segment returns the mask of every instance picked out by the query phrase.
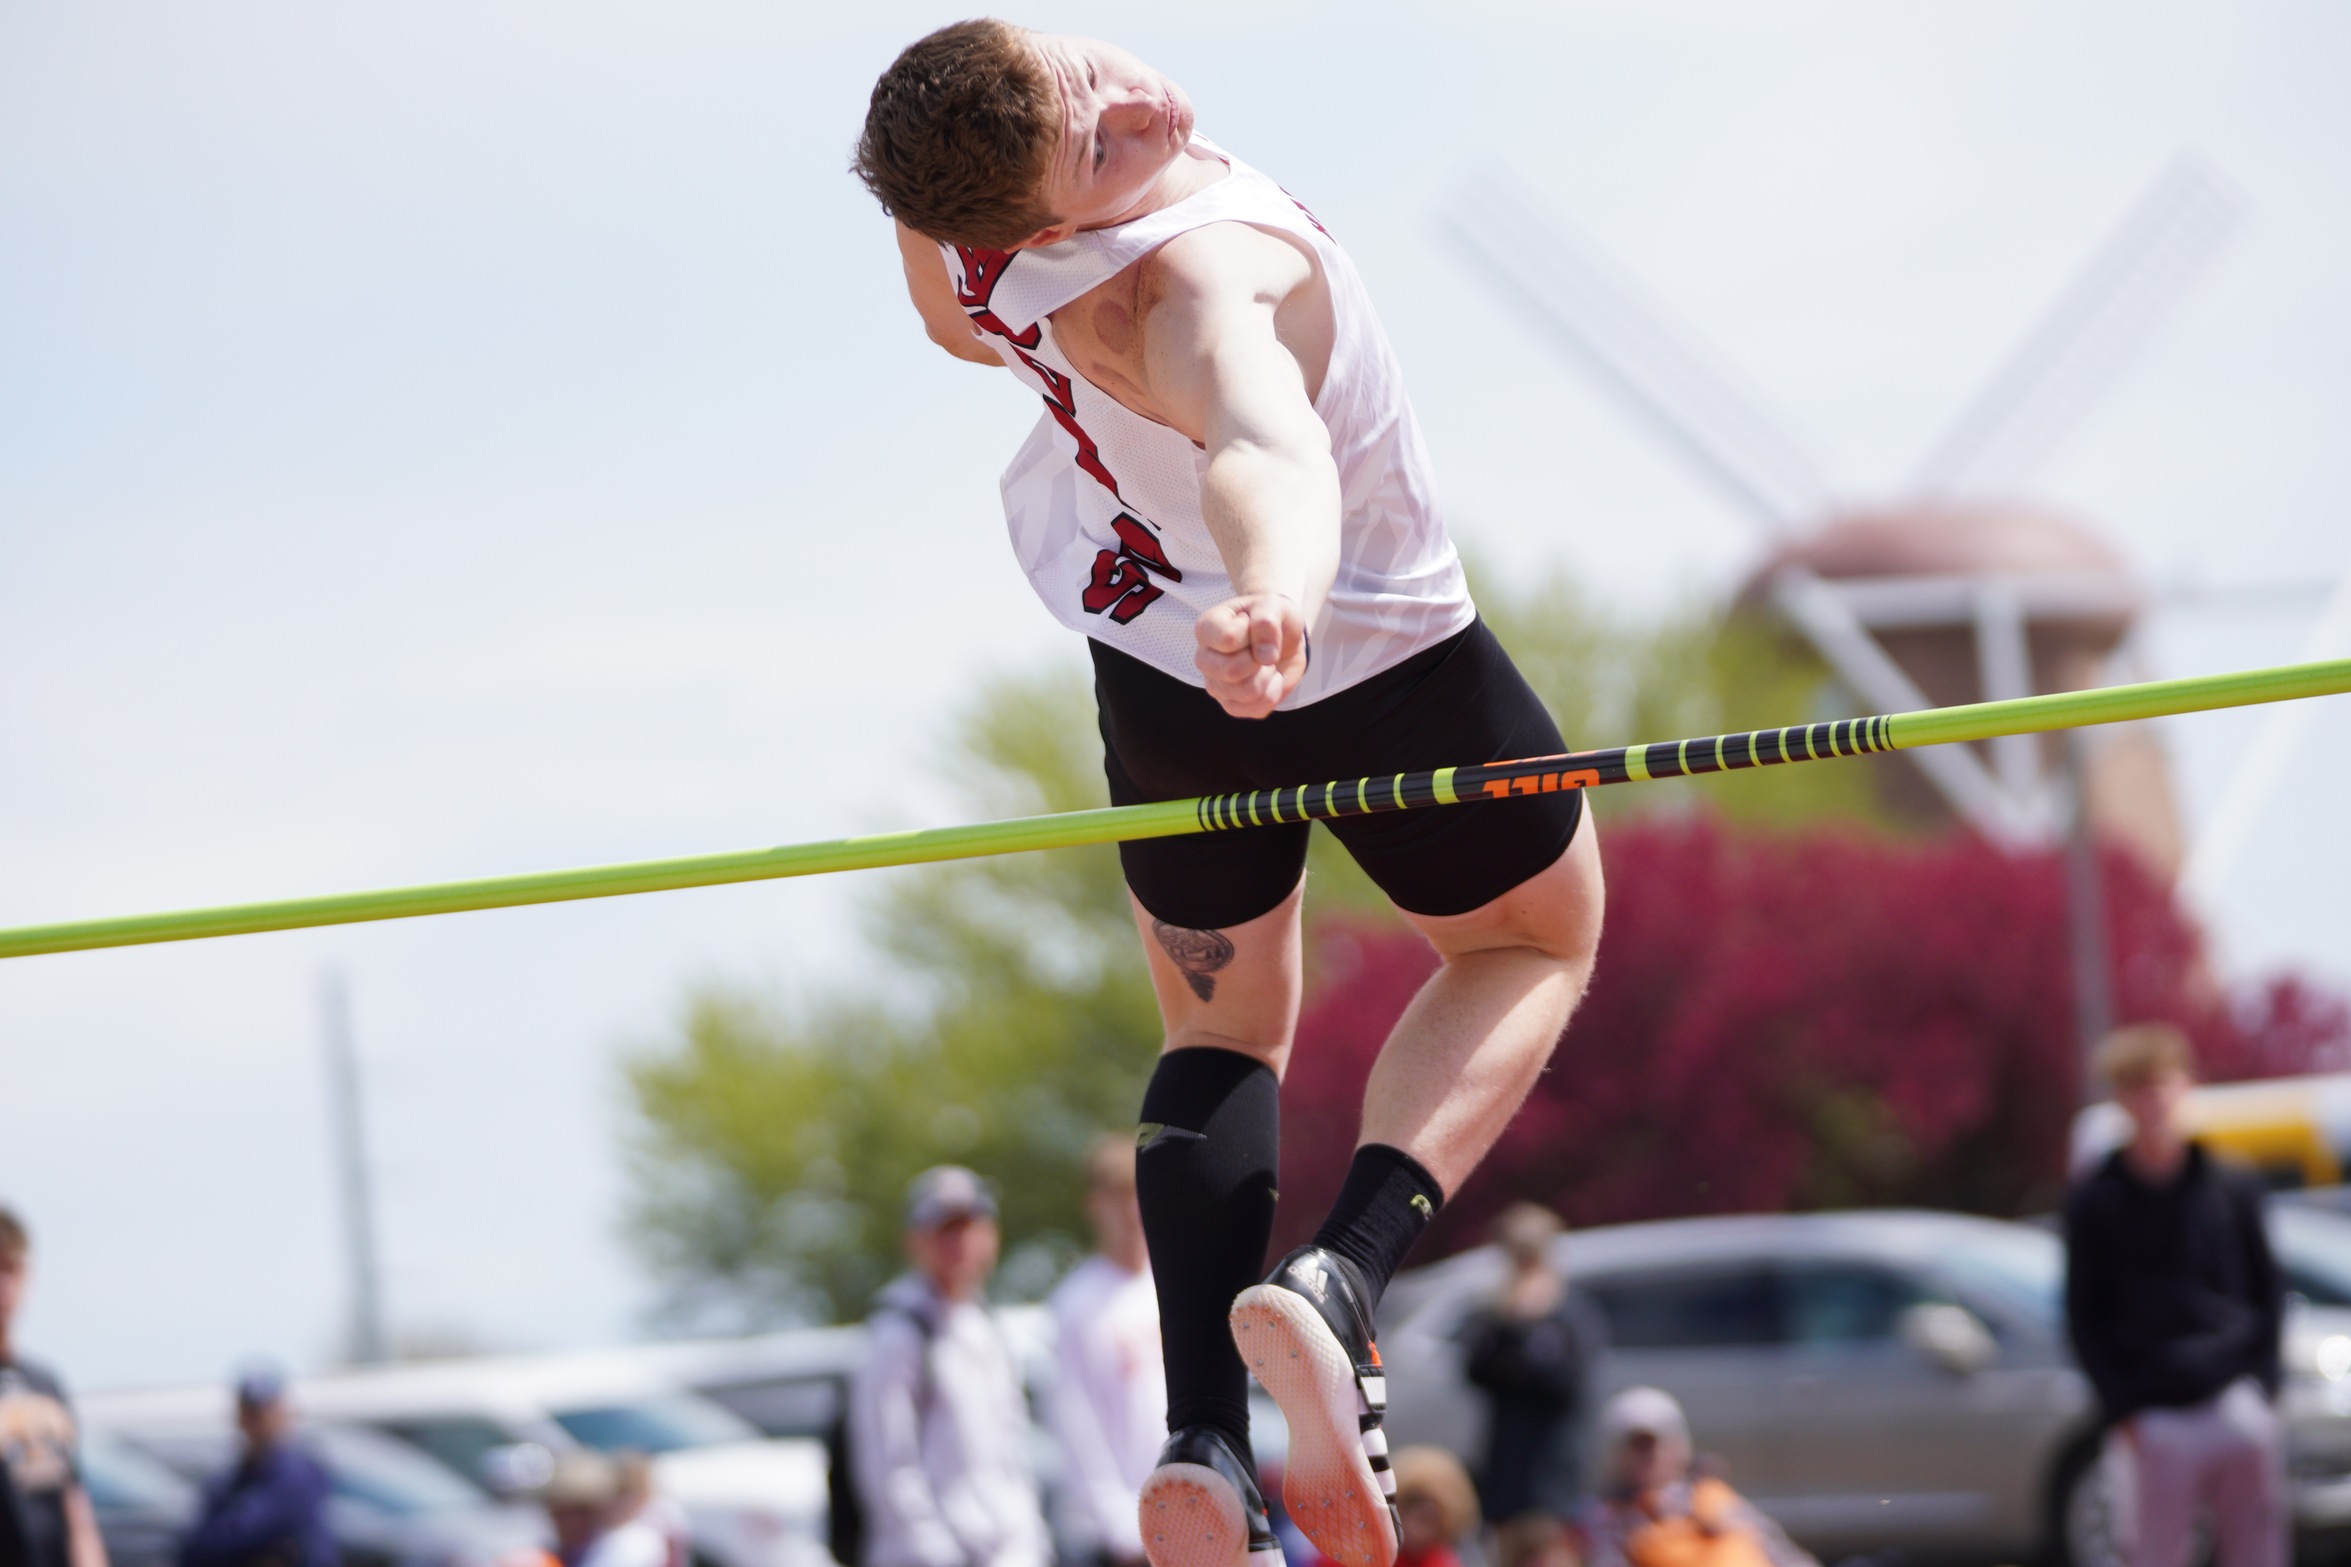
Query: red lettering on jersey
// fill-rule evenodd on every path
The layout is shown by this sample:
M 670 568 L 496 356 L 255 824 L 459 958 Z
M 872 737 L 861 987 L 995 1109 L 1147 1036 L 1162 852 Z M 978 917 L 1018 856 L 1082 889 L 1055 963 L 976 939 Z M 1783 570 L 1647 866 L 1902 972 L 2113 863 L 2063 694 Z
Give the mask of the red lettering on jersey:
M 1041 341 L 1042 335 L 1040 324 L 1034 323 L 1023 333 L 1015 335 L 992 310 L 981 308 L 969 312 L 970 318 L 981 330 L 1000 336 L 1017 348 L 1028 349 L 1037 347 Z
M 1107 610 L 1113 623 L 1127 624 L 1163 595 L 1163 590 L 1151 584 L 1141 562 L 1122 554 L 1105 549 L 1098 552 L 1092 570 L 1091 580 L 1081 594 L 1081 605 L 1087 614 L 1101 614 Z
M 1128 624 L 1165 593 L 1150 581 L 1150 573 L 1155 571 L 1174 581 L 1182 581 L 1181 573 L 1168 561 L 1163 547 L 1143 522 L 1124 511 L 1113 522 L 1113 530 L 1121 541 L 1118 550 L 1101 549 L 1094 560 L 1090 582 L 1081 594 L 1081 605 L 1087 614 L 1107 613 L 1114 624 Z
M 1102 460 L 1097 444 L 1078 422 L 1074 386 L 1071 380 L 1027 353 L 1016 349 L 1019 359 L 1039 376 L 1046 386 L 1045 400 L 1052 415 L 1077 445 L 1076 464 L 1124 503 L 1116 479 Z
M 963 274 L 956 286 L 957 298 L 980 330 L 1000 337 L 1014 348 L 1017 358 L 1045 383 L 1047 404 L 1055 419 L 1077 444 L 1076 465 L 1122 501 L 1116 479 L 1102 459 L 1097 443 L 1078 422 L 1073 382 L 1028 353 L 1042 342 L 1041 324 L 1036 322 L 1017 336 L 990 308 L 993 293 L 1016 253 L 965 246 L 956 246 Z
M 1024 333 L 1016 334 L 990 308 L 993 292 L 1004 276 L 1015 253 L 957 245 L 956 250 L 963 274 L 956 284 L 957 299 L 979 329 L 1003 338 L 1019 348 L 1035 348 L 1041 340 L 1041 328 L 1034 322 Z
M 1070 379 L 1023 351 L 1019 357 L 1046 383 L 1048 399 L 1073 416 L 1076 412 L 1074 385 Z
M 1014 257 L 1014 252 L 956 245 L 962 273 L 956 284 L 957 298 L 979 330 L 1003 339 L 1044 385 L 1044 399 L 1051 414 L 1076 445 L 1076 465 L 1120 500 L 1117 481 L 1102 459 L 1097 443 L 1078 421 L 1074 382 L 1027 352 L 1042 344 L 1041 322 L 1016 335 L 991 308 L 992 296 Z M 1153 570 L 1176 582 L 1183 579 L 1148 526 L 1124 511 L 1112 522 L 1121 547 L 1099 550 L 1080 603 L 1087 614 L 1107 614 L 1115 624 L 1129 624 L 1165 593 L 1149 579 Z
M 1135 557 L 1152 570 L 1174 581 L 1182 581 L 1182 575 L 1168 560 L 1160 541 L 1149 532 L 1144 524 L 1130 514 L 1122 513 L 1113 522 L 1114 531 L 1122 542 L 1122 553 Z
M 1095 440 L 1078 424 L 1074 411 L 1047 397 L 1048 411 L 1078 445 L 1075 460 L 1078 467 L 1099 482 L 1116 498 L 1120 499 L 1117 482 L 1102 460 Z
M 1014 252 L 958 245 L 954 247 L 962 265 L 963 277 L 957 288 L 959 302 L 967 308 L 989 306 L 994 291 L 1014 257 Z

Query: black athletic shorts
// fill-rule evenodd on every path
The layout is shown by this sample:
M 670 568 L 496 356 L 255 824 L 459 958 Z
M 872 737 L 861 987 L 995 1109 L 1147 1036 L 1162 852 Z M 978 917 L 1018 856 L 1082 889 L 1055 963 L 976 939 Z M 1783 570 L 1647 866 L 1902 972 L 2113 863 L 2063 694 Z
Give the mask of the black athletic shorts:
M 1121 805 L 1557 754 L 1568 749 L 1548 713 L 1482 620 L 1386 671 L 1309 706 L 1253 720 L 1231 717 L 1205 692 L 1089 638 L 1111 801 Z M 1568 848 L 1582 815 L 1581 790 L 1338 819 L 1325 824 L 1398 908 L 1431 916 L 1473 911 L 1550 866 Z M 1224 929 L 1268 913 L 1294 890 L 1304 869 L 1311 825 L 1291 823 L 1121 843 L 1125 879 L 1142 905 L 1161 921 L 1192 929 Z

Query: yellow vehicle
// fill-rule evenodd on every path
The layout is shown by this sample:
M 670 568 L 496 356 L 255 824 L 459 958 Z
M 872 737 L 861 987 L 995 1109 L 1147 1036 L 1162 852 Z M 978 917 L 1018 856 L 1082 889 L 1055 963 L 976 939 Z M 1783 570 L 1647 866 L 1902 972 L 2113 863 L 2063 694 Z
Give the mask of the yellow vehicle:
M 2188 1093 L 2184 1111 L 2189 1133 L 2212 1150 L 2257 1168 L 2273 1189 L 2341 1184 L 2351 1163 L 2351 1072 L 2233 1083 L 2199 1084 Z M 2101 1102 L 2081 1110 L 2073 1125 L 2071 1168 L 2078 1172 L 2097 1162 L 2129 1136 L 2128 1120 L 2113 1102 Z

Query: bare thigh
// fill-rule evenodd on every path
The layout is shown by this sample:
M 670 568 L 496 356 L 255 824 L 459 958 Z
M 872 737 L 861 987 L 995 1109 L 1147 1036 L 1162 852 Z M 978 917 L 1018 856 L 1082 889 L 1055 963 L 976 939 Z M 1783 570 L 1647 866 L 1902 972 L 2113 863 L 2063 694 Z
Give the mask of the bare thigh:
M 1300 919 L 1304 878 L 1280 905 L 1254 920 L 1217 930 L 1193 930 L 1160 922 L 1129 894 L 1166 1032 L 1164 1051 L 1209 1046 L 1254 1056 L 1280 1075 L 1285 1070 L 1300 1008 L 1302 977 Z

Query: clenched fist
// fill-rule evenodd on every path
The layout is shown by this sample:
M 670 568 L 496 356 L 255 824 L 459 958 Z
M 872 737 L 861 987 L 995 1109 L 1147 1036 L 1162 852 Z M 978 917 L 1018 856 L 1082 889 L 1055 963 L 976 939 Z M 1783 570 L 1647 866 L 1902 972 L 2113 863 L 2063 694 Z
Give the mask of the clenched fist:
M 1206 679 L 1206 689 L 1232 717 L 1261 718 L 1271 713 L 1297 686 L 1307 667 L 1307 626 L 1300 605 L 1284 594 L 1260 593 L 1235 597 L 1204 612 L 1195 625 L 1199 647 L 1194 661 Z

